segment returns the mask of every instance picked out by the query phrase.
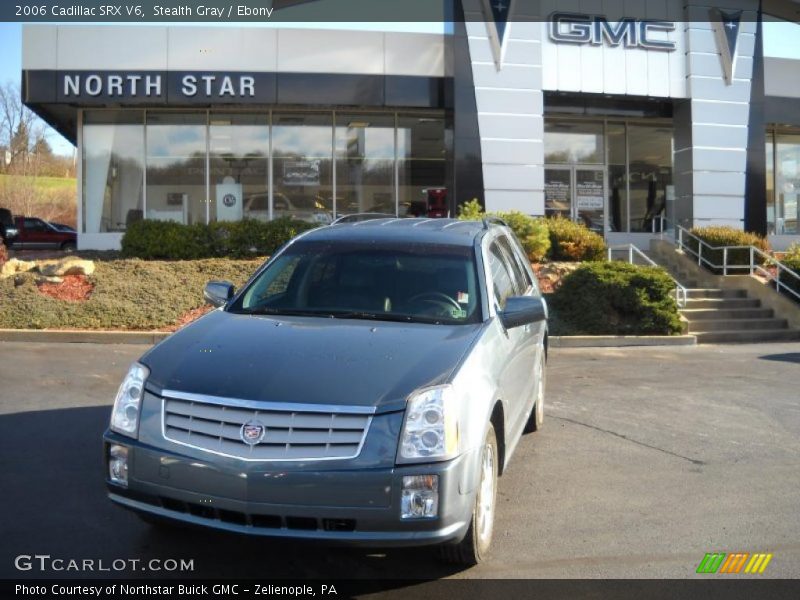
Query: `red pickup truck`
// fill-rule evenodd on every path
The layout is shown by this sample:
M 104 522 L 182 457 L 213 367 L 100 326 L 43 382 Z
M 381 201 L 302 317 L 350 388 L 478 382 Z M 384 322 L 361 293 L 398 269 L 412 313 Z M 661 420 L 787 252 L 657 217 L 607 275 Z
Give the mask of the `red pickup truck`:
M 58 249 L 70 252 L 75 250 L 77 246 L 77 233 L 60 230 L 44 220 L 33 217 L 18 217 L 14 220 L 18 231 L 16 237 L 9 239 L 14 249 Z

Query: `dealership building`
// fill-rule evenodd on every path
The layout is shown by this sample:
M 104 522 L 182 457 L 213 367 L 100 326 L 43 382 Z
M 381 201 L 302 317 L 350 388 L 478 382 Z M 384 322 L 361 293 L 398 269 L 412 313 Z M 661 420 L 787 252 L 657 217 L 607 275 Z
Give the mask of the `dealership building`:
M 290 26 L 26 25 L 23 31 L 23 101 L 78 147 L 79 248 L 116 249 L 127 226 L 141 218 L 197 223 L 248 218 L 266 220 L 289 215 L 322 223 L 358 211 L 421 216 L 443 206 L 453 215 L 459 205 L 476 197 L 490 210 L 518 210 L 531 215 L 566 215 L 604 234 L 610 243 L 645 243 L 663 227 L 721 224 L 767 233 L 778 250 L 800 238 L 800 58 L 766 57 L 757 1 L 725 0 L 713 6 L 697 0 L 662 0 L 663 15 L 615 14 L 623 2 L 596 2 L 605 11 L 592 14 L 570 10 L 565 2 L 539 2 L 533 15 L 525 2 L 511 2 L 511 18 L 503 2 L 452 0 L 452 19 L 433 31 L 405 31 L 393 24 L 336 28 L 294 23 Z M 797 20 L 799 2 L 762 0 L 763 18 Z

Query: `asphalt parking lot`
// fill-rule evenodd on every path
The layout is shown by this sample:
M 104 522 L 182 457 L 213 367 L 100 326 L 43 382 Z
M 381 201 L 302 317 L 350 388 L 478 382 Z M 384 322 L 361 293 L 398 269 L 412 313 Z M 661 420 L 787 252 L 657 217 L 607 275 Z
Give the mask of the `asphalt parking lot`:
M 0 343 L 0 511 L 4 514 L 0 539 L 0 577 L 87 576 L 79 573 L 22 573 L 14 569 L 14 557 L 21 554 L 47 554 L 68 559 L 193 558 L 193 577 L 520 578 L 690 578 L 706 552 L 770 552 L 775 555 L 763 577 L 800 577 L 800 344 L 604 349 L 556 349 L 550 354 L 545 430 L 523 439 L 507 473 L 501 478 L 493 557 L 488 563 L 463 571 L 439 565 L 427 550 L 368 551 L 269 541 L 195 530 L 167 534 L 152 529 L 105 499 L 100 439 L 119 380 L 145 347 L 81 344 Z

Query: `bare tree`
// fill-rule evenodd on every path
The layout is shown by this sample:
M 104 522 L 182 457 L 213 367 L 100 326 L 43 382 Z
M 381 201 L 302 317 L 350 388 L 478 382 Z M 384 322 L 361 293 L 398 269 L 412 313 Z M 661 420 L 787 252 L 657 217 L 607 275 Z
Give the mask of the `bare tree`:
M 34 148 L 46 138 L 47 126 L 37 115 L 23 104 L 19 86 L 11 82 L 0 86 L 0 144 L 11 152 L 11 161 L 8 170 L 22 174 L 37 174 L 29 171 L 28 158 Z

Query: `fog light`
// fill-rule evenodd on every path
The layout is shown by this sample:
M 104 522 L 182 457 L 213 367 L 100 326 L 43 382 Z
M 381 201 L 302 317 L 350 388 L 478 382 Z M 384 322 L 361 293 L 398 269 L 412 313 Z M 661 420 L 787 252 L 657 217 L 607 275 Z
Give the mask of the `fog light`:
M 417 476 L 404 476 L 402 483 L 401 512 L 401 519 L 433 518 L 438 515 L 438 475 L 421 475 Z
M 112 482 L 127 487 L 128 483 L 128 448 L 120 445 L 111 445 L 109 449 L 109 460 L 108 465 L 109 473 L 109 477 Z

